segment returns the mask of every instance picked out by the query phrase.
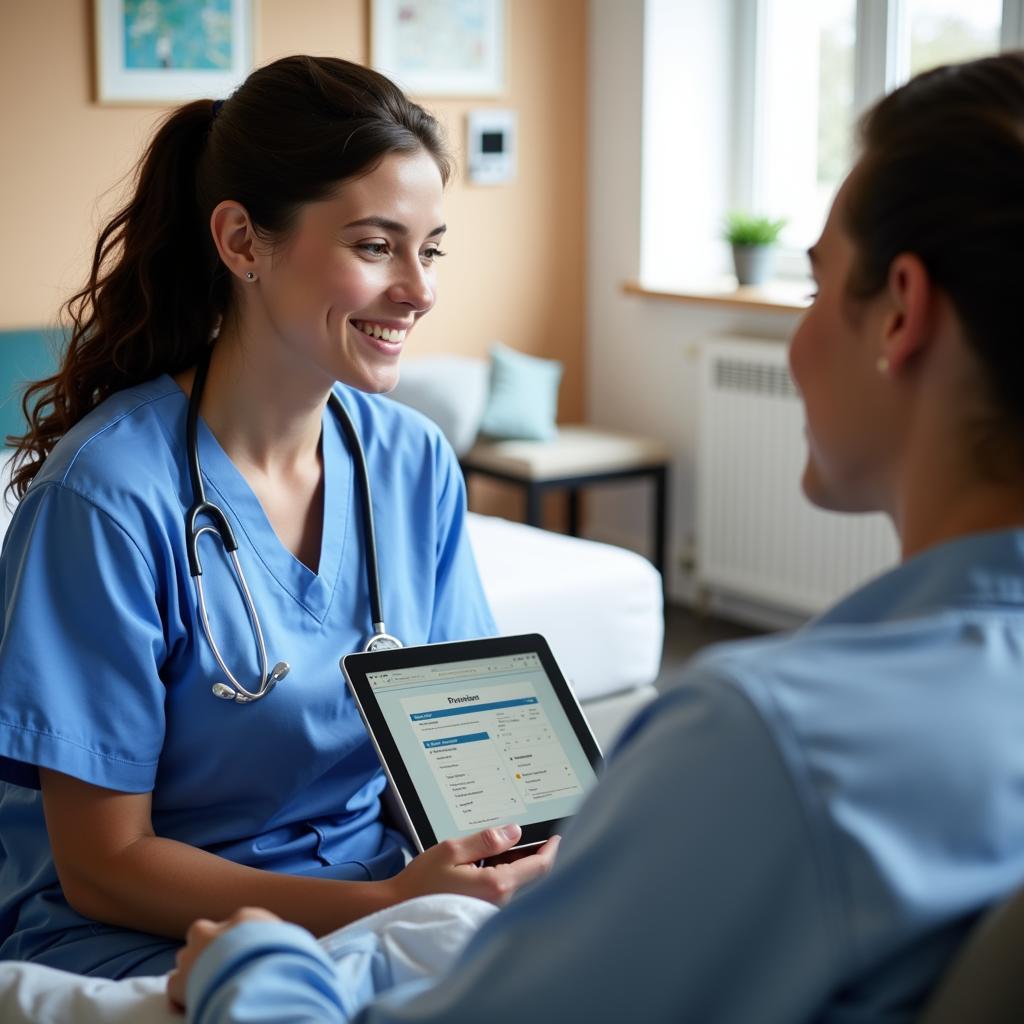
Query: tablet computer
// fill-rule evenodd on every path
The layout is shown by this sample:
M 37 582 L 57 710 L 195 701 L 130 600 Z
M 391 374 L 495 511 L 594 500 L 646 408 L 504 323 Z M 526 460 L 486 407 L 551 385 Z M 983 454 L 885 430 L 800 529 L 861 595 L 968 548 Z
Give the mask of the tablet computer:
M 599 747 L 543 636 L 531 634 L 420 646 L 344 656 L 341 666 L 393 790 L 398 810 L 419 852 L 439 842 L 512 822 L 522 826 L 521 846 L 536 845 L 558 831 L 559 823 L 573 814 L 594 783 L 601 760 Z

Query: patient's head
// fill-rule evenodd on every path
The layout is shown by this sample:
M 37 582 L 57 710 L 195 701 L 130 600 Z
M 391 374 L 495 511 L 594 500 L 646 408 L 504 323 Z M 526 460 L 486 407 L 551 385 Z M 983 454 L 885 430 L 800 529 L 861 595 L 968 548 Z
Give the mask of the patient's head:
M 819 293 L 792 338 L 791 367 L 806 404 L 809 456 L 803 484 L 810 498 L 822 506 L 852 511 L 881 509 L 891 513 L 901 531 L 921 507 L 914 495 L 925 479 L 937 491 L 975 480 L 981 488 L 1024 477 L 1024 347 L 1021 305 L 1024 258 L 1024 54 L 1008 54 L 926 72 L 883 99 L 861 121 L 861 156 L 837 196 L 821 237 L 810 253 Z

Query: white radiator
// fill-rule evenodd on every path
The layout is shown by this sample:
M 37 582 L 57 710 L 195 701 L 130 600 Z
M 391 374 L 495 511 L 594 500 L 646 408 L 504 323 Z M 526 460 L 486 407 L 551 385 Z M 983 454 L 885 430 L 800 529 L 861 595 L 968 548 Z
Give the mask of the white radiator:
M 814 614 L 870 577 L 895 564 L 898 554 L 896 538 L 888 519 L 880 515 L 840 515 L 815 509 L 803 495 L 800 484 L 806 453 L 803 410 L 787 368 L 785 343 L 741 338 L 716 338 L 701 345 L 699 440 L 697 471 L 697 579 L 701 586 L 783 610 Z

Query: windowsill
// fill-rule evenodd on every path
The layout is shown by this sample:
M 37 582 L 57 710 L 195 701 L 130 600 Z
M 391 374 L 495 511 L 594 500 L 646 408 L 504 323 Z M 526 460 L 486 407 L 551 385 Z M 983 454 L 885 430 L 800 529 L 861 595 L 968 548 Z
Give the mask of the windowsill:
M 809 290 L 814 286 L 806 280 L 773 280 L 761 286 L 737 286 L 735 278 L 730 275 L 693 287 L 661 286 L 632 280 L 622 283 L 623 291 L 628 294 L 683 303 L 723 307 L 740 310 L 781 313 L 800 313 L 810 306 Z

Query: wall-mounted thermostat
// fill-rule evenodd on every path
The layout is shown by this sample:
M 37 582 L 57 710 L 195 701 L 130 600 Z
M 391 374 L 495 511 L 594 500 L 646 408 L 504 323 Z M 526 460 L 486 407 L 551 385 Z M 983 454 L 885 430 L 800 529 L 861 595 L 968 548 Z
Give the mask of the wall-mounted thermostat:
M 514 181 L 516 174 L 516 136 L 517 114 L 512 110 L 480 109 L 468 113 L 468 133 L 467 146 L 470 181 L 479 184 L 504 184 Z

